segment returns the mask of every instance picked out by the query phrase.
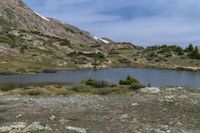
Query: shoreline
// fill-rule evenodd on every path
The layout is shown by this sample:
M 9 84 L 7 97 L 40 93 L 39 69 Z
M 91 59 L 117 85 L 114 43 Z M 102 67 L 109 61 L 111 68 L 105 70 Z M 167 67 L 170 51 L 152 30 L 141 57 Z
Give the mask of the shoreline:
M 43 69 L 39 71 L 37 70 L 33 70 L 33 72 L 19 72 L 5 71 L 1 71 L 0 69 L 0 75 L 13 75 L 26 74 L 24 75 L 28 74 L 33 75 L 31 74 L 44 73 L 55 73 L 65 71 L 70 71 L 75 70 L 73 71 L 80 70 L 95 70 L 93 71 L 98 70 L 108 69 L 117 68 L 138 68 L 149 69 L 162 70 L 166 70 L 183 71 L 195 72 L 199 73 L 200 71 L 200 69 L 196 69 L 191 67 L 173 67 L 159 66 L 151 65 L 141 64 L 127 65 L 121 64 L 123 65 L 113 65 L 103 68 L 100 67 L 96 69 L 97 68 L 51 68 Z

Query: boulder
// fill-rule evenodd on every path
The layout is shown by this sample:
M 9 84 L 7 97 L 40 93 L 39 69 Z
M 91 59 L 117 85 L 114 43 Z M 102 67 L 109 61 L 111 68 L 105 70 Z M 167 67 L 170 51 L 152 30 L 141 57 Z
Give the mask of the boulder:
M 28 126 L 24 129 L 23 128 L 23 132 L 31 132 L 35 131 L 44 130 L 52 131 L 51 127 L 48 125 L 44 123 L 38 122 L 34 122 Z
M 26 123 L 22 122 L 12 122 L 14 123 L 9 123 L 11 124 L 7 125 L 0 127 L 0 132 L 9 132 L 16 129 L 19 130 L 20 130 L 26 127 Z
M 80 128 L 76 127 L 66 126 L 65 129 L 72 131 L 78 132 L 81 133 L 86 133 L 86 130 L 84 128 Z
M 139 91 L 139 93 L 144 94 L 156 94 L 160 93 L 160 89 L 155 87 L 144 87 L 146 88 L 141 88 Z

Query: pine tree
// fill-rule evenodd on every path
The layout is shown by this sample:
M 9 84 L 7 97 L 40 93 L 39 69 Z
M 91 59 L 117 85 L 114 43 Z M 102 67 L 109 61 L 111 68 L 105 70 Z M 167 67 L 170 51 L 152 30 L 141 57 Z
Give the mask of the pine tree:
M 192 44 L 190 43 L 188 47 L 188 52 L 190 52 L 194 51 L 194 48 Z

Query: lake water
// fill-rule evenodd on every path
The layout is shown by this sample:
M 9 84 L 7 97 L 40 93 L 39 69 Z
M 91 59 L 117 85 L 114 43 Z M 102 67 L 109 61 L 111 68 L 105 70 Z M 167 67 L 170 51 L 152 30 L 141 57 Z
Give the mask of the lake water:
M 32 75 L 0 75 L 0 87 L 15 86 L 31 84 L 39 84 L 60 83 L 78 83 L 82 81 L 87 79 L 92 78 L 99 80 L 104 80 L 113 83 L 118 83 L 119 80 L 124 79 L 129 75 L 133 76 L 146 85 L 150 83 L 152 86 L 161 87 L 159 86 L 174 85 L 187 86 L 200 88 L 200 73 L 196 72 L 182 71 L 168 70 L 152 69 L 130 68 L 111 68 L 113 69 L 93 70 L 75 70 L 63 71 L 56 73 L 40 73 Z

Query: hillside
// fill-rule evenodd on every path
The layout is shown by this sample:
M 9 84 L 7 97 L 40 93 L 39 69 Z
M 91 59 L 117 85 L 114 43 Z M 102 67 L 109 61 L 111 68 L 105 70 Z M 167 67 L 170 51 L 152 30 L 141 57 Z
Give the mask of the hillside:
M 78 67 L 76 62 L 76 58 L 72 58 L 67 54 L 73 55 L 74 53 L 78 53 L 83 52 L 83 54 L 91 51 L 95 52 L 87 56 L 91 56 L 94 54 L 94 59 L 98 54 L 98 50 L 94 47 L 99 44 L 101 45 L 109 43 L 109 40 L 99 38 L 87 32 L 73 26 L 51 18 L 46 18 L 35 12 L 29 8 L 20 0 L 0 0 L 0 44 L 1 58 L 0 67 L 1 71 L 22 72 L 29 72 L 42 69 L 49 68 L 54 68 L 63 67 L 64 69 L 69 68 L 73 68 Z M 83 55 L 82 59 L 86 62 L 95 62 L 89 60 L 95 60 L 88 57 L 84 57 Z M 89 47 L 94 44 L 93 48 Z
M 20 0 L 1 0 L 0 5 L 0 72 L 29 73 L 33 73 L 41 71 L 45 69 L 57 69 L 61 70 L 72 69 L 95 68 L 122 67 L 151 67 L 162 68 L 183 69 L 199 71 L 200 62 L 198 58 L 190 58 L 189 52 L 185 51 L 181 55 L 172 49 L 168 49 L 168 51 L 158 52 L 166 48 L 153 49 L 149 48 L 145 49 L 136 45 L 130 44 L 132 43 L 115 42 L 108 38 L 99 38 L 86 31 L 52 18 L 47 18 L 35 12 L 28 7 Z

